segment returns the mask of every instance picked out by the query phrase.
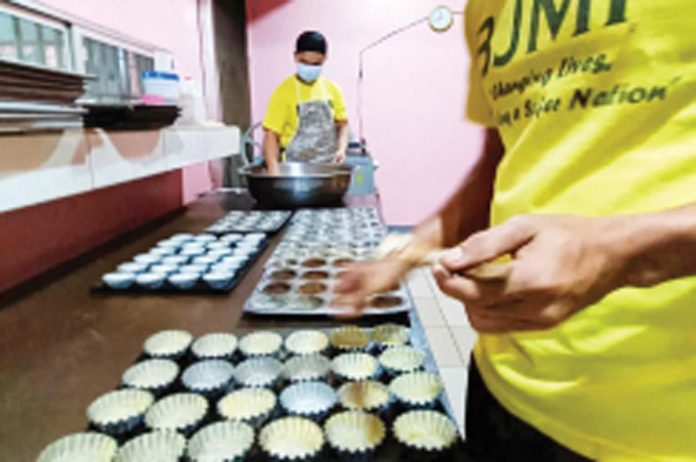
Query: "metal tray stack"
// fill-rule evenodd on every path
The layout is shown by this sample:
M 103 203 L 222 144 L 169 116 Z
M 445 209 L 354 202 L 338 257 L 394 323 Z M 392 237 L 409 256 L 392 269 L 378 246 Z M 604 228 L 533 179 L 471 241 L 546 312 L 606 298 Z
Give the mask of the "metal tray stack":
M 207 229 L 206 232 L 217 235 L 223 235 L 229 233 L 240 233 L 261 232 L 270 234 L 278 232 L 286 223 L 290 218 L 293 212 L 287 211 L 269 211 L 254 210 L 250 211 L 232 211 Z
M 171 441 L 187 441 L 184 445 L 178 444 L 174 452 L 181 451 L 180 457 L 170 460 L 191 460 L 191 452 L 200 433 L 232 417 L 225 414 L 222 402 L 234 392 L 253 389 L 276 396 L 275 404 L 261 414 L 233 421 L 242 423 L 246 431 L 253 430 L 252 442 L 235 454 L 230 453 L 225 460 L 265 461 L 278 459 L 278 455 L 270 456 L 262 443 L 264 430 L 270 425 L 290 416 L 297 417 L 321 429 L 323 442 L 317 452 L 308 457 L 293 460 L 333 461 L 358 458 L 367 461 L 396 461 L 412 456 L 418 460 L 445 461 L 468 461 L 465 444 L 456 430 L 445 449 L 435 451 L 407 445 L 395 436 L 394 423 L 404 414 L 426 410 L 439 415 L 456 429 L 450 406 L 444 391 L 434 392 L 432 400 L 427 404 L 410 404 L 398 399 L 389 385 L 403 374 L 388 371 L 380 366 L 370 381 L 383 384 L 388 394 L 383 404 L 371 411 L 363 411 L 384 423 L 385 433 L 378 445 L 364 453 L 345 453 L 327 440 L 326 423 L 331 417 L 351 409 L 340 397 L 338 391 L 342 385 L 353 383 L 339 377 L 334 371 L 337 357 L 352 354 L 367 355 L 379 362 L 379 355 L 390 348 L 410 347 L 422 353 L 422 365 L 413 370 L 417 373 L 424 372 L 439 381 L 439 373 L 425 341 L 415 331 L 402 328 L 407 334 L 403 347 L 381 343 L 372 336 L 373 328 L 362 329 L 370 340 L 364 347 L 352 349 L 348 353 L 333 342 L 333 330 L 301 331 L 329 339 L 324 348 L 312 345 L 321 351 L 309 354 L 319 356 L 331 365 L 326 372 L 320 372 L 318 378 L 305 379 L 291 378 L 291 361 L 308 357 L 289 347 L 288 338 L 299 331 L 288 329 L 276 331 L 235 331 L 233 336 L 228 333 L 207 334 L 194 343 L 193 337 L 185 331 L 166 331 L 155 334 L 145 342 L 144 351 L 135 364 L 125 372 L 119 389 L 141 389 L 150 394 L 152 401 L 116 425 L 103 426 L 92 420 L 86 430 L 106 435 L 118 444 L 121 457 L 135 440 L 149 432 L 155 407 L 175 396 L 207 402 L 206 411 L 175 429 L 180 435 Z M 288 404 L 289 393 L 283 394 L 289 387 L 299 384 L 314 386 L 334 396 L 322 411 L 312 411 L 305 413 L 302 409 L 316 409 L 314 401 L 326 401 L 326 397 L 307 395 L 298 400 L 294 411 Z M 249 385 L 244 382 L 247 366 L 243 363 L 250 361 L 276 363 L 275 377 L 267 377 L 267 384 Z M 219 383 L 220 364 L 230 370 L 229 374 L 215 391 L 194 389 L 191 384 L 205 382 L 205 362 L 217 364 L 217 372 L 209 372 L 210 379 Z M 132 371 L 137 368 L 142 372 L 152 365 L 148 382 L 157 383 L 154 371 L 158 368 L 168 372 L 156 388 L 134 386 Z M 278 338 L 278 347 L 252 353 L 249 349 L 245 349 L 245 339 L 258 335 Z M 226 349 L 207 348 L 218 351 L 218 356 L 204 356 L 196 345 L 204 341 L 204 337 L 226 337 Z M 419 428 L 417 437 L 432 441 L 426 428 Z M 197 367 L 198 379 L 191 382 L 192 372 Z M 170 411 L 181 419 L 182 413 L 170 407 Z M 167 338 L 172 339 L 177 345 L 165 346 Z M 172 448 L 160 447 L 158 451 L 165 453 Z M 91 420 L 93 415 L 91 410 L 87 413 Z M 50 452 L 50 446 L 43 453 Z

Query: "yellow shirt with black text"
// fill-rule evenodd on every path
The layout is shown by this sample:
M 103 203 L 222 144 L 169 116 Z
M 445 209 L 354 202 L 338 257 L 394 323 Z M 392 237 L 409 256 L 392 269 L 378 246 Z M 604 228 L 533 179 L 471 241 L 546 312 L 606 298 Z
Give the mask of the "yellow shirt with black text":
M 466 13 L 466 34 L 473 62 L 470 81 L 469 115 L 474 121 L 499 130 L 507 151 L 498 169 L 491 215 L 494 226 L 518 214 L 569 214 L 597 216 L 654 212 L 696 202 L 696 23 L 696 3 L 691 0 L 469 0 Z M 605 461 L 696 461 L 696 278 L 683 278 L 646 289 L 624 288 L 614 292 L 549 331 L 481 336 L 473 352 L 487 387 L 507 409 L 562 444 L 590 458 Z

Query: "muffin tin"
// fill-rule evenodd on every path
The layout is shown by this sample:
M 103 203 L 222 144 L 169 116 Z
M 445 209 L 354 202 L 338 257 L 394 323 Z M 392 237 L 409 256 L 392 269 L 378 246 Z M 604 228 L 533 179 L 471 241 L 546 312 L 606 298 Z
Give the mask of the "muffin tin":
M 386 228 L 376 208 L 364 207 L 366 208 L 308 209 L 304 209 L 297 212 L 293 218 L 290 226 L 284 238 L 288 241 L 333 243 L 368 242 L 380 241 L 386 235 Z
M 150 348 L 124 376 L 125 389 L 109 394 L 115 396 L 140 388 L 157 388 L 161 391 L 153 402 L 145 398 L 150 394 L 144 390 L 132 415 L 145 416 L 139 424 L 119 412 L 116 422 L 129 422 L 128 429 L 113 433 L 98 443 L 107 445 L 112 440 L 121 444 L 116 460 L 137 460 L 155 453 L 168 454 L 173 461 L 187 453 L 190 460 L 202 460 L 219 452 L 229 453 L 227 460 L 315 460 L 399 460 L 414 449 L 443 460 L 466 460 L 452 456 L 451 448 L 462 450 L 460 439 L 450 431 L 454 427 L 442 400 L 432 403 L 426 414 L 418 414 L 423 407 L 398 401 L 388 386 L 394 379 L 379 367 L 378 359 L 383 350 L 373 336 L 374 332 L 396 329 L 393 324 L 369 328 L 354 327 L 327 330 L 235 331 L 235 339 L 282 338 L 282 345 L 271 355 L 247 357 L 241 348 L 217 356 L 225 359 L 203 359 L 193 351 L 197 342 L 184 338 L 184 331 L 163 331 L 150 336 L 144 344 L 150 346 L 175 337 L 177 354 L 168 359 L 152 359 Z M 371 363 L 370 382 L 346 382 L 346 378 L 332 369 L 345 358 L 354 356 L 364 358 Z M 222 393 L 213 394 L 192 390 L 189 376 L 198 379 L 210 372 L 217 382 L 226 382 L 230 370 L 235 372 Z M 359 350 L 338 348 L 328 340 L 343 337 L 347 331 L 366 341 Z M 423 435 L 412 438 L 414 423 L 420 421 L 437 433 L 430 439 Z M 293 348 L 298 338 L 314 340 L 322 353 Z M 427 371 L 437 377 L 433 359 L 424 351 L 426 359 L 419 371 Z M 402 347 L 420 350 L 418 341 L 408 339 Z M 225 333 L 201 335 L 205 343 Z M 103 435 L 104 427 L 92 425 L 88 429 L 103 432 L 90 435 Z M 303 445 L 288 444 L 301 435 Z M 249 374 L 256 373 L 262 377 L 254 383 Z M 354 361 L 346 361 L 342 368 L 350 365 Z M 301 377 L 292 379 L 293 371 Z M 396 422 L 400 422 L 396 435 Z M 174 369 L 175 379 L 170 378 Z
M 193 234 L 181 233 L 159 242 L 146 252 L 137 255 L 130 261 L 118 265 L 113 272 L 104 274 L 101 281 L 95 288 L 99 290 L 121 292 L 155 292 L 178 293 L 205 292 L 204 293 L 229 292 L 234 288 L 267 246 L 268 240 L 265 234 L 231 234 L 218 237 L 208 234 Z
M 218 235 L 233 233 L 250 233 L 254 232 L 269 233 L 274 233 L 280 230 L 286 223 L 293 213 L 289 211 L 269 211 L 253 210 L 251 211 L 232 211 L 207 229 L 206 232 Z

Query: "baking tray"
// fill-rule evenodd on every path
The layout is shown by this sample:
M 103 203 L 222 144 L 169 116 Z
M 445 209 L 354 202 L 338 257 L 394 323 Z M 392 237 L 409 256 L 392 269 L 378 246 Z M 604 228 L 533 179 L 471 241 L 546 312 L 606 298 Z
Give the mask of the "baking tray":
M 261 232 L 269 234 L 274 234 L 284 227 L 292 215 L 292 211 L 266 210 L 253 210 L 251 211 L 232 211 L 207 229 L 206 232 L 216 235 L 222 235 L 230 233 L 244 233 Z M 271 221 L 265 225 L 264 220 Z
M 389 411 L 381 416 L 387 428 L 387 438 L 370 459 L 362 459 L 378 462 L 391 462 L 405 460 L 424 460 L 421 458 L 412 458 L 415 456 L 410 449 L 404 447 L 395 440 L 392 433 L 392 424 L 399 415 L 406 411 L 393 401 Z M 441 377 L 420 325 L 411 323 L 411 333 L 410 344 L 425 354 L 423 369 Z M 174 384 L 158 396 L 158 400 L 173 394 L 187 391 L 181 383 L 181 377 L 184 370 L 196 361 L 189 349 L 183 356 L 174 360 L 180 367 L 179 374 Z M 460 438 L 452 449 L 437 457 L 428 458 L 427 460 L 441 462 L 461 461 L 468 462 L 472 460 L 467 454 L 465 442 Z M 209 408 L 207 415 L 197 426 L 197 430 L 223 419 L 216 414 L 216 406 L 222 395 L 216 398 L 207 397 Z M 445 392 L 443 391 L 434 409 L 448 416 L 453 422 L 457 422 Z M 270 460 L 261 451 L 258 444 L 259 427 L 255 429 L 256 440 L 252 449 L 244 460 L 257 462 Z M 143 423 L 127 434 L 114 437 L 120 445 L 137 436 L 147 432 Z M 313 460 L 332 462 L 342 460 L 330 450 L 328 443 L 325 443 L 323 451 Z M 269 422 L 287 415 L 278 402 Z M 237 367 L 244 359 L 238 349 L 228 361 Z M 240 339 L 246 334 L 259 331 L 250 329 L 233 329 L 232 333 Z M 277 398 L 289 383 L 282 381 L 272 388 Z M 338 404 L 329 415 L 317 422 L 323 429 L 323 423 L 332 415 L 343 410 Z M 285 338 L 293 332 L 300 329 L 272 329 Z M 340 384 L 331 374 L 326 382 L 336 390 Z M 284 349 L 275 358 L 284 362 L 291 357 Z M 323 354 L 330 359 L 341 353 L 329 349 Z M 373 343 L 367 352 L 375 356 L 380 352 Z M 378 381 L 388 384 L 390 378 L 383 372 Z M 150 358 L 143 352 L 133 364 Z M 332 329 L 318 329 L 328 335 Z M 100 431 L 94 427 L 88 426 L 88 431 Z M 228 390 L 237 389 L 237 385 L 233 383 Z
M 127 288 L 117 289 L 109 286 L 102 281 L 97 282 L 92 288 L 93 292 L 100 293 L 150 294 L 189 294 L 193 293 L 208 294 L 225 294 L 230 292 L 237 286 L 263 253 L 269 244 L 269 240 L 265 237 L 259 244 L 255 251 L 249 254 L 247 260 L 236 270 L 233 278 L 225 286 L 213 288 L 203 281 L 202 278 L 197 281 L 193 287 L 182 289 L 171 284 L 166 280 L 162 286 L 155 288 L 148 288 L 139 286 L 134 284 Z M 234 244 L 229 247 L 234 250 Z M 124 263 L 134 263 L 132 260 Z M 189 263 L 184 263 L 177 266 L 182 266 Z

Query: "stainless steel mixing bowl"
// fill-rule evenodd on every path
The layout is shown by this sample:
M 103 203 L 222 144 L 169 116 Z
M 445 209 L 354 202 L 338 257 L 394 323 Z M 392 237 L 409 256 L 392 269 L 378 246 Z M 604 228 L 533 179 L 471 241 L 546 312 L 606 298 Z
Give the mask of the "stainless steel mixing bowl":
M 330 164 L 284 163 L 280 165 L 280 175 L 269 175 L 262 166 L 250 166 L 240 169 L 240 173 L 246 177 L 250 193 L 259 203 L 265 206 L 281 208 L 320 207 L 340 206 L 350 185 L 353 167 L 345 165 Z

